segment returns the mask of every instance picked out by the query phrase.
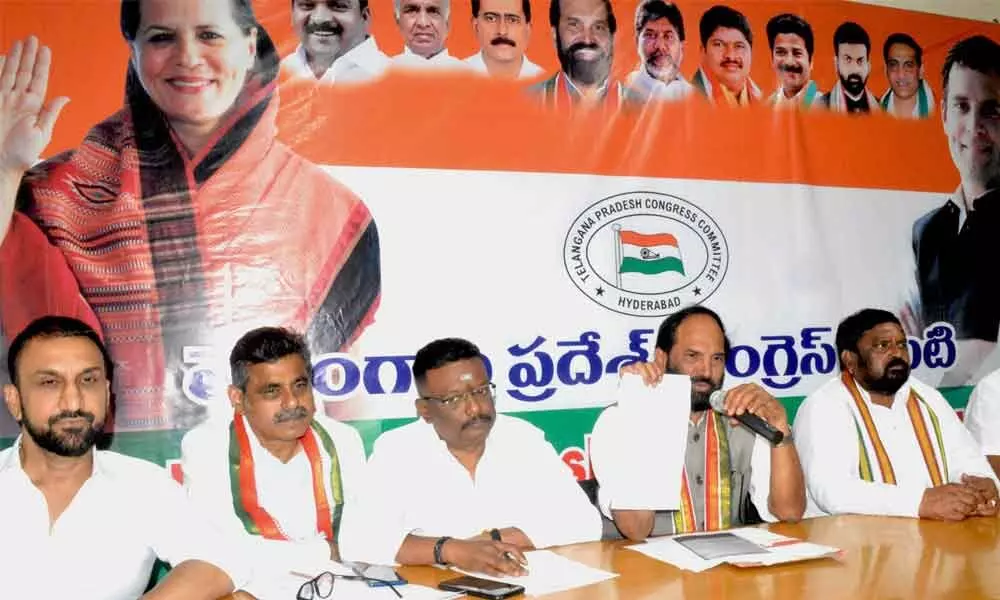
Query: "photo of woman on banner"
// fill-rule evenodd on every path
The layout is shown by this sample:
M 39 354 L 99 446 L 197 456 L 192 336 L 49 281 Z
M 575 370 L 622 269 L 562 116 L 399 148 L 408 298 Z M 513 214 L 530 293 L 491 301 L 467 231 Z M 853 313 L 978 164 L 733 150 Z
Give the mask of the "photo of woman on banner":
M 936 322 L 947 322 L 953 326 L 958 344 L 958 361 L 939 384 L 943 386 L 963 385 L 975 381 L 1000 365 L 1000 354 L 996 349 L 1000 324 L 1000 282 L 989 267 L 996 252 L 996 237 L 1000 231 L 1000 44 L 984 36 L 974 36 L 958 42 L 949 50 L 942 72 L 942 122 L 952 159 L 962 182 L 944 204 L 919 218 L 913 225 L 912 237 L 916 292 L 902 312 L 909 334 L 921 336 L 924 328 Z
M 380 299 L 380 254 L 376 226 L 365 204 L 347 188 L 276 140 L 278 58 L 273 43 L 254 16 L 250 0 L 122 0 L 120 29 L 130 49 L 124 107 L 90 130 L 80 147 L 30 168 L 48 142 L 64 97 L 44 105 L 51 53 L 33 38 L 13 44 L 0 73 L 0 231 L 0 322 L 7 341 L 36 316 L 53 313 L 76 315 L 97 322 L 116 364 L 116 430 L 189 427 L 202 417 L 215 383 L 201 366 L 221 358 L 212 354 L 257 325 L 282 325 L 306 332 L 313 353 L 346 351 L 372 320 Z

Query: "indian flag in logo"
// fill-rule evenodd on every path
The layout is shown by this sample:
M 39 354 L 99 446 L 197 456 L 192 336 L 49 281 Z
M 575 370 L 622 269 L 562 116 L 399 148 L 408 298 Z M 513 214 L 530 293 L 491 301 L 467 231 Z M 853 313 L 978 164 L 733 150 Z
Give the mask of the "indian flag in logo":
M 618 274 L 634 273 L 653 275 L 668 272 L 675 272 L 685 274 L 684 266 L 680 253 L 678 242 L 675 236 L 669 233 L 659 233 L 647 234 L 618 228 L 617 233 L 618 240 L 619 260 Z

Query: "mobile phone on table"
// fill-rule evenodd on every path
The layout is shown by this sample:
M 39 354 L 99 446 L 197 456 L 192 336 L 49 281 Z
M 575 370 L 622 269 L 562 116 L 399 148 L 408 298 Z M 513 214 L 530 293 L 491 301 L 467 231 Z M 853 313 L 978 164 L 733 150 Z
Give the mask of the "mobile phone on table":
M 523 586 L 469 576 L 460 577 L 440 582 L 437 588 L 446 591 L 462 592 L 472 597 L 492 599 L 502 599 L 523 594 L 525 590 Z
M 354 562 L 350 563 L 346 563 L 356 574 L 367 578 L 366 583 L 371 587 L 379 587 L 389 585 L 397 586 L 408 584 L 407 580 L 400 576 L 392 567 L 381 565 L 374 565 L 366 563 Z

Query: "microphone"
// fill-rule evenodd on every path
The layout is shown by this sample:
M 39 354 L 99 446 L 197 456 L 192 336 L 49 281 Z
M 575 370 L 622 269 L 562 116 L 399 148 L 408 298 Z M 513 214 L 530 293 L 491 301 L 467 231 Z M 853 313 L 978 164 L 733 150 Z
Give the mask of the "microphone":
M 731 416 L 744 426 L 759 435 L 763 437 L 773 446 L 778 445 L 784 438 L 784 433 L 771 425 L 761 418 L 748 412 L 738 415 Z M 711 393 L 709 400 L 709 404 L 714 411 L 727 416 L 725 410 L 725 402 L 726 392 L 722 390 L 716 390 Z

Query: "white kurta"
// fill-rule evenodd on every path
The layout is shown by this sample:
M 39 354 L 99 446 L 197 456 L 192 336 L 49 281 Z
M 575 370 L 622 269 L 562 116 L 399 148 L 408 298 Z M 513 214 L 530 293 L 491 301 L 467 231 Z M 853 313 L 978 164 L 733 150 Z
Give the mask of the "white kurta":
M 668 84 L 649 75 L 645 68 L 641 67 L 628 75 L 626 86 L 640 99 L 650 101 L 679 101 L 687 97 L 694 91 L 694 87 L 687 81 L 679 75 Z
M 270 540 L 249 533 L 234 511 L 229 468 L 229 419 L 214 419 L 201 424 L 187 433 L 182 441 L 182 463 L 185 487 L 192 501 L 218 529 L 230 536 L 245 558 L 257 567 L 256 577 L 244 589 L 252 593 L 271 583 L 274 577 L 291 569 L 328 560 L 330 556 L 329 544 L 317 526 L 315 502 L 310 464 L 304 450 L 284 464 L 261 446 L 244 418 L 253 456 L 259 505 L 271 515 L 288 540 Z M 321 415 L 315 415 L 315 419 L 330 435 L 338 457 L 346 507 L 351 502 L 361 477 L 365 456 L 360 436 L 354 428 Z M 330 457 L 319 443 L 323 463 L 324 485 L 332 512 L 333 496 L 329 479 Z
M 524 55 L 518 77 L 520 79 L 533 79 L 543 74 L 542 68 L 530 61 L 526 55 Z M 481 52 L 466 58 L 463 62 L 473 71 L 484 75 L 488 75 L 488 70 Z
M 412 52 L 407 46 L 401 54 L 394 56 L 391 60 L 391 67 L 396 68 L 413 70 L 462 71 L 468 72 L 469 68 L 467 64 L 461 60 L 449 54 L 448 49 L 443 49 L 429 59 Z
M 252 568 L 195 511 L 179 486 L 163 468 L 143 460 L 108 451 L 94 451 L 92 476 L 83 484 L 67 508 L 51 526 L 46 498 L 23 471 L 19 457 L 20 437 L 12 447 L 0 452 L 0 496 L 3 506 L 0 516 L 0 529 L 4 536 L 4 548 L 0 553 L 0 598 L 71 598 L 101 600 L 133 600 L 141 595 L 150 579 L 152 566 L 157 558 L 175 566 L 187 560 L 203 560 L 223 569 L 238 588 L 250 578 Z
M 992 477 L 992 472 L 978 446 L 959 420 L 955 412 L 939 392 L 911 377 L 897 393 L 891 408 L 872 403 L 867 392 L 859 387 L 890 460 L 896 477 L 897 485 L 883 483 L 873 455 L 874 482 L 863 481 L 859 474 L 859 450 L 858 431 L 852 412 L 853 398 L 838 376 L 809 395 L 798 410 L 793 425 L 795 441 L 801 459 L 809 493 L 819 509 L 829 514 L 848 513 L 916 517 L 924 492 L 932 483 L 906 408 L 911 385 L 934 411 L 940 423 L 949 470 L 946 476 L 949 482 L 958 482 L 963 474 Z M 933 436 L 933 427 L 927 422 L 928 432 Z
M 991 373 L 977 384 L 972 393 L 965 411 L 964 421 L 967 428 L 979 444 L 985 455 L 1000 456 L 1000 369 Z
M 365 481 L 358 499 L 347 507 L 341 538 L 341 552 L 344 559 L 379 564 L 394 564 L 397 552 L 407 535 L 466 538 L 478 535 L 485 529 L 515 527 L 523 531 L 537 548 L 597 540 L 601 535 L 601 522 L 599 514 L 541 430 L 523 420 L 498 414 L 473 479 L 438 436 L 432 425 L 420 420 L 383 434 L 377 441 L 366 470 Z
M 327 84 L 358 83 L 378 79 L 390 65 L 391 59 L 380 50 L 373 35 L 336 59 L 330 67 L 318 78 L 319 82 Z M 284 58 L 281 63 L 281 67 L 294 77 L 310 79 L 317 79 L 308 62 L 304 48 L 300 45 L 296 49 L 294 53 Z

